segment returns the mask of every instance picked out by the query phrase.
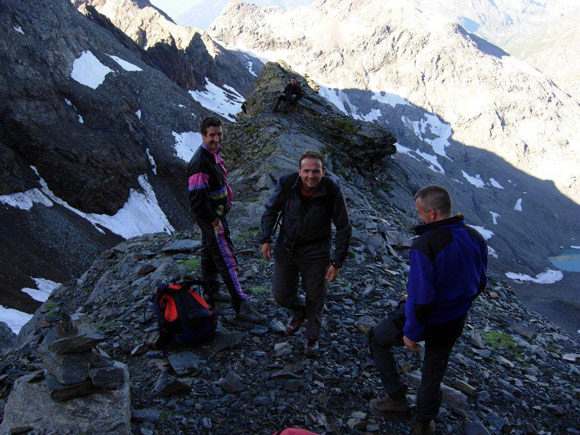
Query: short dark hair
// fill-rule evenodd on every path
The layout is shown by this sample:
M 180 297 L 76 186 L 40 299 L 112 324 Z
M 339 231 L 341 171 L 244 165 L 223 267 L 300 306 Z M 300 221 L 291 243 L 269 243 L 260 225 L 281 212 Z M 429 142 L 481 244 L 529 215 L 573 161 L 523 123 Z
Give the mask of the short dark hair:
M 312 158 L 320 160 L 322 164 L 322 168 L 325 169 L 325 163 L 324 158 L 322 154 L 318 152 L 310 150 L 308 150 L 303 153 L 302 154 L 299 159 L 299 169 L 301 166 L 301 162 L 306 158 Z
M 436 210 L 440 214 L 443 216 L 450 216 L 452 212 L 452 205 L 451 198 L 447 190 L 441 186 L 437 185 L 428 185 L 421 188 L 414 196 L 414 200 L 420 199 L 424 208 Z
M 201 134 L 205 136 L 207 133 L 208 127 L 222 127 L 222 121 L 218 118 L 214 116 L 207 116 L 202 119 L 200 126 L 200 130 Z

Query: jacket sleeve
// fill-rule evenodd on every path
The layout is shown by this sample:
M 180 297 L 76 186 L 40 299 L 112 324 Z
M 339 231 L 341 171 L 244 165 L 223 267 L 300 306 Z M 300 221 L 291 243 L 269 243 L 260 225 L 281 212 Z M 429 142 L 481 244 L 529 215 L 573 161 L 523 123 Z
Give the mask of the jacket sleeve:
M 480 273 L 480 280 L 476 295 L 472 298 L 474 299 L 478 297 L 485 289 L 487 284 L 487 275 L 488 253 L 488 249 L 487 244 L 483 240 L 481 251 L 482 259 L 482 263 Z
M 406 321 L 403 329 L 404 335 L 415 342 L 420 341 L 432 308 L 435 297 L 434 280 L 435 280 L 433 264 L 426 254 L 417 249 L 411 249 L 410 254 L 410 271 L 407 289 L 408 297 L 406 307 Z
M 265 210 L 261 219 L 261 227 L 262 231 L 260 239 L 260 243 L 271 243 L 271 238 L 278 216 L 282 209 L 283 205 L 283 181 L 281 177 L 276 185 L 272 195 L 265 205 Z
M 190 165 L 188 172 L 188 181 L 189 199 L 192 211 L 197 218 L 212 221 L 218 217 L 211 204 L 209 196 L 209 183 L 210 173 L 209 169 L 199 161 L 197 161 Z
M 341 190 L 337 187 L 337 194 L 333 206 L 333 222 L 337 230 L 335 240 L 335 246 L 333 260 L 338 268 L 342 267 L 347 255 L 352 231 L 345 200 Z

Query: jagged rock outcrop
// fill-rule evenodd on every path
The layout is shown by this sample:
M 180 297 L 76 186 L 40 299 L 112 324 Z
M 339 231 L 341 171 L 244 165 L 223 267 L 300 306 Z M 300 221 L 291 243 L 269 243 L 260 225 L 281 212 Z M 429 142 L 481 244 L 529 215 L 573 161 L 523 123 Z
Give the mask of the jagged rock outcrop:
M 191 27 L 182 27 L 177 25 L 161 11 L 153 6 L 149 1 L 121 0 L 72 0 L 75 6 L 81 11 L 106 26 L 118 29 L 130 38 L 144 50 L 143 60 L 151 66 L 163 72 L 181 87 L 188 90 L 205 88 L 208 80 L 213 84 L 221 86 L 226 85 L 233 87 L 240 95 L 246 95 L 251 90 L 255 77 L 250 71 L 259 71 L 260 62 L 242 53 L 226 50 L 210 38 L 205 31 Z

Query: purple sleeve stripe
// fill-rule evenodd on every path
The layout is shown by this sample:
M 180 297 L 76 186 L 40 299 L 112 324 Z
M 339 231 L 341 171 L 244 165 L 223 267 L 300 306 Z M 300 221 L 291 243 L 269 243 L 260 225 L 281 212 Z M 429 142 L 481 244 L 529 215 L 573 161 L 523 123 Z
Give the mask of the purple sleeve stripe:
M 208 188 L 209 186 L 209 175 L 202 173 L 197 173 L 191 176 L 190 175 L 188 182 L 190 191 L 193 190 L 203 188 Z
M 218 196 L 226 192 L 227 192 L 227 186 L 225 185 L 220 189 L 209 193 L 210 196 Z

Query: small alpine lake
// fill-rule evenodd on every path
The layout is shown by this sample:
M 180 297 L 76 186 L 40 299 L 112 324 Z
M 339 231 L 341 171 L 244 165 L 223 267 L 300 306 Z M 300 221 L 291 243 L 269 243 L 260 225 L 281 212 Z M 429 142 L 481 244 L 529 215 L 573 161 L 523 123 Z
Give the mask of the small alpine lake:
M 572 272 L 580 272 L 580 246 L 574 246 L 569 248 L 564 249 L 562 253 L 557 256 L 549 257 L 549 259 L 554 266 L 563 271 Z

